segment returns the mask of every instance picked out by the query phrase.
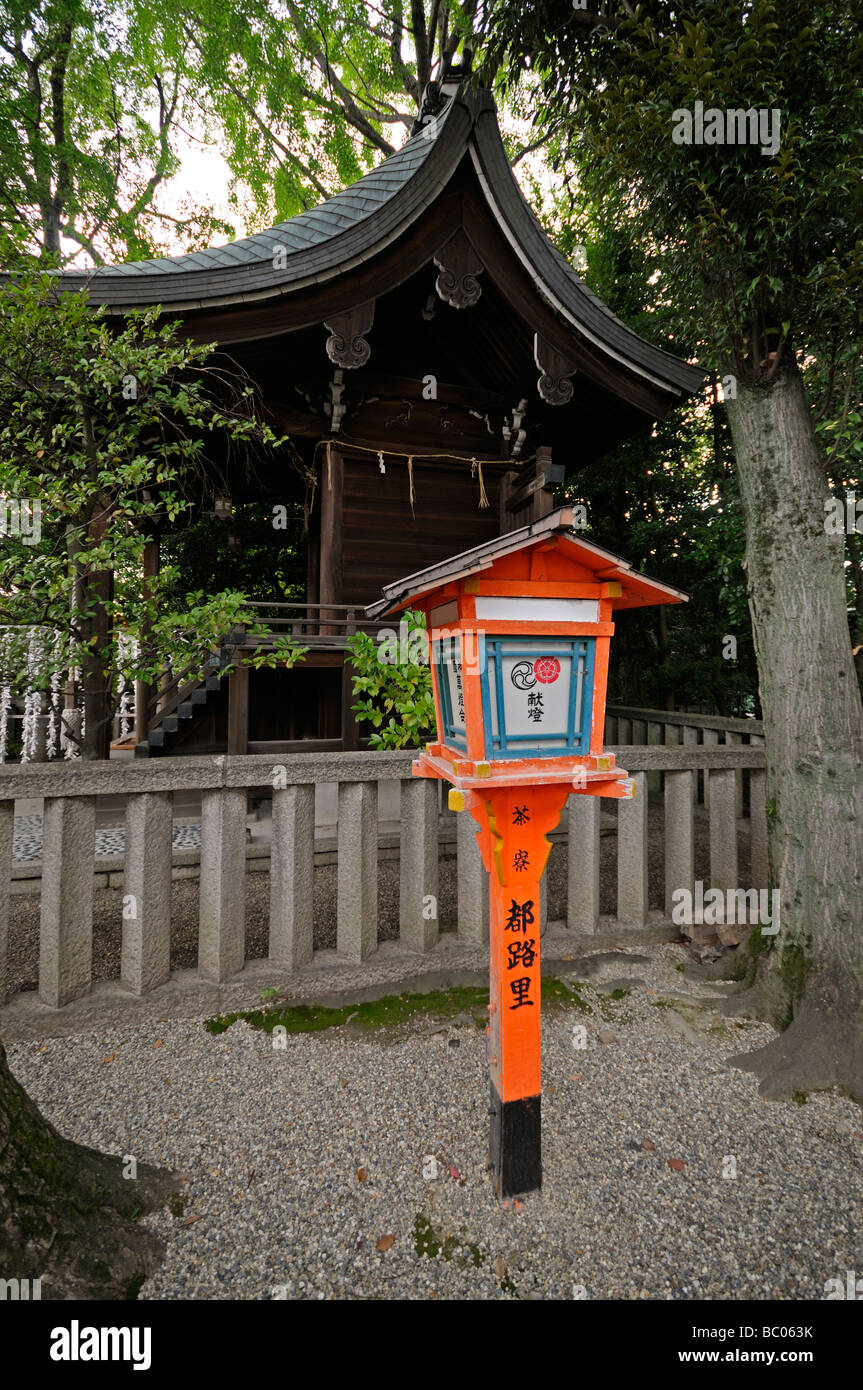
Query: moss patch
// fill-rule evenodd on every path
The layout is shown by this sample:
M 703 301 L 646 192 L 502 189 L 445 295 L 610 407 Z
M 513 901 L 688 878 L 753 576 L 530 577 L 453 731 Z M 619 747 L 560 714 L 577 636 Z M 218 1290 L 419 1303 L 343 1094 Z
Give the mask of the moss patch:
M 424 993 L 402 993 L 363 1003 L 330 1008 L 318 1005 L 298 1005 L 281 1008 L 259 1009 L 216 1016 L 205 1021 L 204 1027 L 213 1034 L 222 1034 L 240 1019 L 271 1034 L 276 1026 L 284 1027 L 288 1034 L 316 1032 L 350 1024 L 361 1031 L 406 1024 L 415 1018 L 431 1016 L 442 1022 L 460 1013 L 469 1014 L 478 1028 L 484 1028 L 488 1020 L 489 989 L 476 986 Z M 541 997 L 543 1005 L 573 1007 L 587 1013 L 595 1011 L 579 991 L 591 988 L 579 982 L 569 982 L 553 976 L 542 976 Z M 611 998 L 621 998 L 627 991 L 615 990 Z
M 758 968 L 759 957 L 769 954 L 774 947 L 775 937 L 764 932 L 760 926 L 756 926 L 745 941 L 737 949 L 733 958 L 732 968 L 728 978 L 741 982 L 748 989 L 754 982 Z
M 787 997 L 787 1010 L 779 1025 L 783 1030 L 789 1026 L 803 997 L 806 978 L 811 967 L 811 957 L 809 949 L 810 941 L 787 943 L 782 952 L 779 968 L 779 972 Z
M 422 994 L 402 994 L 386 996 L 378 1000 L 332 1008 L 316 1005 L 299 1005 L 278 1009 L 265 1009 L 221 1015 L 207 1020 L 204 1026 L 213 1034 L 223 1033 L 240 1018 L 270 1034 L 276 1026 L 283 1026 L 288 1033 L 307 1033 L 343 1026 L 349 1021 L 359 1029 L 370 1029 L 401 1024 L 416 1016 L 434 1015 L 442 1020 L 461 1012 L 482 1011 L 486 1016 L 489 999 L 488 990 L 477 987 L 464 987 Z M 475 1018 L 476 1026 L 484 1026 L 485 1018 Z
M 579 992 L 591 988 L 580 981 L 567 981 L 554 976 L 543 976 L 541 982 L 541 1002 L 546 1005 L 556 1003 L 560 1003 L 575 1007 L 581 1011 L 591 1012 L 591 1006 Z
M 478 1246 L 451 1235 L 443 1235 L 437 1231 L 424 1213 L 418 1213 L 414 1225 L 414 1243 L 417 1256 L 435 1259 L 439 1256 L 448 1261 L 455 1260 L 460 1267 L 479 1267 L 484 1261 L 484 1257 Z

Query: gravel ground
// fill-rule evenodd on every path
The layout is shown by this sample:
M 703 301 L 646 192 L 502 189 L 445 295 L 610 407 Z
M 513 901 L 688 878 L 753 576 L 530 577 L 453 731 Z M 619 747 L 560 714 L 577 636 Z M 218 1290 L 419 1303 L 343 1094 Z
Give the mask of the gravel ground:
M 572 968 L 590 1011 L 569 1005 L 544 1008 L 544 1190 L 502 1207 L 495 1202 L 485 1169 L 488 1126 L 484 1033 L 472 1018 L 438 1028 L 427 1020 L 359 1036 L 351 1028 L 288 1037 L 286 1051 L 274 1050 L 270 1037 L 241 1023 L 214 1037 L 197 1021 L 177 1020 L 9 1045 L 10 1065 L 48 1117 L 67 1135 L 87 1144 L 178 1170 L 187 1176 L 184 1211 L 145 1218 L 169 1242 L 165 1262 L 140 1293 L 148 1299 L 401 1298 L 823 1299 L 825 1281 L 863 1267 L 863 1193 L 859 1157 L 863 1123 L 858 1106 L 837 1094 L 816 1094 L 803 1104 L 762 1101 L 754 1077 L 723 1066 L 726 1057 L 770 1041 L 768 1026 L 721 1018 L 713 1006 L 723 987 L 691 984 L 674 968 L 688 958 L 677 945 L 583 956 Z M 429 1154 L 438 1159 L 440 1177 L 423 1178 Z M 613 1001 L 608 992 L 625 979 L 631 993 Z M 586 1047 L 577 1047 L 579 1025 L 586 1028 Z
M 39 895 L 20 895 L 11 899 L 8 947 L 8 992 L 37 989 L 39 952 Z M 102 889 L 94 894 L 93 931 L 93 979 L 100 980 L 119 977 L 122 921 L 122 889 Z M 184 880 L 172 884 L 172 970 L 197 966 L 199 881 Z M 253 872 L 246 875 L 246 958 L 253 961 L 268 956 L 270 873 Z M 315 870 L 315 949 L 335 949 L 336 942 L 337 866 L 325 866 Z M 380 861 L 378 878 L 379 942 L 398 938 L 399 862 Z M 664 894 L 664 818 L 661 802 L 650 806 L 649 835 L 649 900 L 651 909 L 662 909 Z M 565 845 L 555 844 L 548 863 L 549 919 L 566 919 L 567 858 Z M 600 851 L 600 912 L 611 916 L 616 910 L 616 834 L 602 835 Z M 440 864 L 439 915 L 443 927 L 456 922 L 456 860 L 450 857 Z M 709 881 L 709 846 L 707 818 L 701 807 L 695 821 L 695 877 Z M 738 834 L 740 883 L 749 883 L 748 831 Z

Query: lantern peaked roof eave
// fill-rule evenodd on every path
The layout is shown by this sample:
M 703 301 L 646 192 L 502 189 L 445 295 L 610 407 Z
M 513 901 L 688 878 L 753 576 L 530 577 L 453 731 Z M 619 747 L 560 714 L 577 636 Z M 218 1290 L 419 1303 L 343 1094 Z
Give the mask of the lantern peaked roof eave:
M 501 558 L 558 536 L 562 537 L 575 562 L 581 563 L 594 572 L 599 582 L 620 581 L 623 593 L 610 599 L 613 610 L 642 607 L 653 604 L 688 602 L 689 596 L 686 592 L 641 574 L 625 559 L 581 538 L 574 530 L 574 509 L 564 507 L 526 526 L 489 541 L 383 587 L 383 598 L 366 607 L 366 616 L 372 621 L 404 610 L 412 601 L 427 596 L 436 589 L 488 570 Z
M 325 202 L 267 230 L 237 241 L 185 255 L 125 263 L 84 272 L 75 270 L 57 273 L 62 290 L 87 290 L 90 300 L 115 315 L 158 303 L 168 312 L 195 312 L 273 301 L 346 277 L 392 245 L 440 198 L 467 155 L 486 205 L 508 247 L 529 274 L 537 292 L 566 329 L 676 401 L 700 391 L 705 373 L 637 336 L 591 292 L 549 240 L 520 190 L 504 149 L 492 94 L 463 80 L 455 87 L 439 114 L 427 118 L 401 148 L 366 175 Z

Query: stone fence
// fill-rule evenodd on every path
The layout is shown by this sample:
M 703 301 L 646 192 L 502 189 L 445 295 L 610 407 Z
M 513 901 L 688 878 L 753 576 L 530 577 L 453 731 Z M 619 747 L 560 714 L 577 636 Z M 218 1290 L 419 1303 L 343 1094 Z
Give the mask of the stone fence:
M 235 979 L 245 967 L 246 814 L 249 790 L 273 787 L 270 874 L 269 962 L 276 971 L 292 973 L 312 963 L 316 784 L 338 784 L 337 855 L 337 953 L 346 963 L 367 961 L 378 946 L 378 787 L 383 781 L 400 783 L 399 854 L 399 949 L 411 953 L 432 953 L 442 926 L 455 929 L 458 942 L 478 946 L 487 940 L 487 887 L 470 816 L 456 816 L 457 906 L 454 922 L 441 924 L 429 908 L 438 898 L 439 840 L 453 823 L 440 815 L 439 784 L 410 777 L 411 753 L 294 753 L 280 762 L 267 755 L 227 756 L 12 766 L 0 770 L 0 981 L 5 992 L 14 806 L 17 798 L 44 798 L 39 983 L 41 1004 L 59 1009 L 91 990 L 95 815 L 99 795 L 126 795 L 121 985 L 134 995 L 145 995 L 170 980 L 172 793 L 197 787 L 202 801 L 200 867 L 198 980 L 218 984 Z M 706 817 L 709 827 L 710 887 L 738 888 L 738 830 L 738 777 L 748 775 L 751 888 L 767 887 L 764 749 L 757 744 L 716 746 L 707 741 L 610 747 L 635 781 L 635 799 L 603 805 L 616 808 L 616 926 L 637 931 L 649 924 L 648 863 L 648 782 L 664 778 L 665 923 L 669 924 L 672 893 L 693 884 L 695 817 Z M 595 935 L 599 921 L 600 800 L 573 794 L 563 816 L 568 868 L 565 924 L 574 934 Z M 696 805 L 698 778 L 707 792 L 708 813 Z
M 762 747 L 764 743 L 762 722 L 754 719 L 713 716 L 690 711 L 663 711 L 614 705 L 607 705 L 605 737 L 607 743 L 623 745 L 674 745 L 715 747 L 721 744 L 727 747 L 746 745 Z M 694 772 L 694 797 L 705 807 L 709 806 L 709 782 L 703 770 Z M 737 816 L 743 816 L 746 802 L 745 776 L 742 769 L 738 769 L 734 778 Z M 651 772 L 648 776 L 648 790 L 652 793 L 661 791 L 662 779 L 660 772 Z

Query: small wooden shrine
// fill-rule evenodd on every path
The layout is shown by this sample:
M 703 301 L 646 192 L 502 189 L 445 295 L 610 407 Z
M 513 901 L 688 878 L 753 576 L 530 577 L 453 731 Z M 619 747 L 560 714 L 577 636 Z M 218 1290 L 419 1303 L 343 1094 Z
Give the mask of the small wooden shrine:
M 454 69 L 439 83 L 430 84 L 411 138 L 374 171 L 314 209 L 240 241 L 183 256 L 143 261 L 62 276 L 69 289 L 86 284 L 91 300 L 116 315 L 156 303 L 196 341 L 216 342 L 257 382 L 269 420 L 292 437 L 296 456 L 246 475 L 221 458 L 222 495 L 201 496 L 200 511 L 230 519 L 250 502 L 270 511 L 312 502 L 306 536 L 273 529 L 272 542 L 304 550 L 305 593 L 273 593 L 260 615 L 310 648 L 306 659 L 291 671 L 238 669 L 228 680 L 204 673 L 140 695 L 136 752 L 279 751 L 360 747 L 344 665 L 344 644 L 383 585 L 549 514 L 561 480 L 666 413 L 701 385 L 702 373 L 640 338 L 604 307 L 547 239 L 519 189 L 505 152 L 491 95 Z M 151 544 L 150 573 L 159 567 L 159 544 Z M 244 646 L 241 632 L 230 637 L 236 651 Z

